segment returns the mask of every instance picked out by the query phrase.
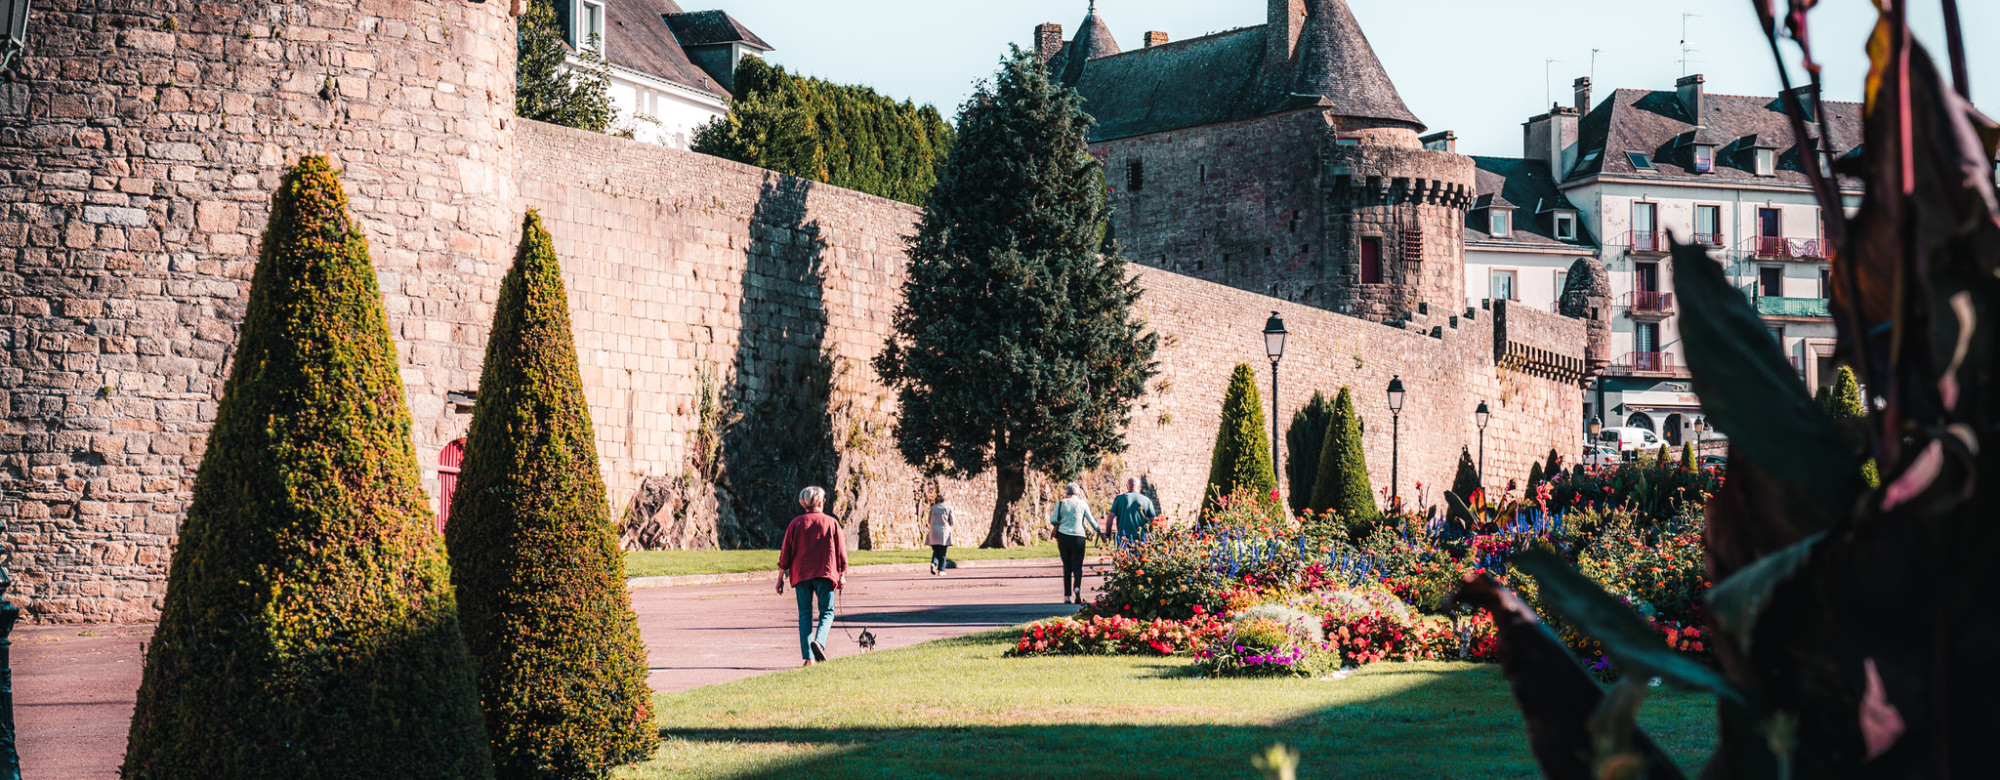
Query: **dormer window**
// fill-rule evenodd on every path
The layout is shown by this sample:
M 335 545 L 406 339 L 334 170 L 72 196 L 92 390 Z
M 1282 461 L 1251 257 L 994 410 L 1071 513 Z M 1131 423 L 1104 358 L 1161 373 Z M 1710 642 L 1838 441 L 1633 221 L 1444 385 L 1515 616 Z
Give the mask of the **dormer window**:
M 1635 169 L 1645 171 L 1651 171 L 1656 169 L 1648 154 L 1637 152 L 1627 152 L 1628 161 Z
M 1756 175 L 1766 177 L 1775 175 L 1776 159 L 1776 150 L 1771 148 L 1756 148 L 1754 152 L 1754 166 Z
M 571 34 L 570 46 L 579 51 L 587 50 L 602 55 L 604 48 L 605 20 L 605 0 L 575 0 L 570 4 L 574 15 L 568 28 Z
M 1708 173 L 1713 171 L 1715 158 L 1716 146 L 1708 144 L 1696 144 L 1694 147 L 1693 170 L 1698 173 Z
M 1573 241 L 1577 239 L 1577 216 L 1574 212 L 1564 211 L 1558 211 L 1554 213 L 1553 221 L 1555 237 L 1559 240 L 1568 241 Z
M 1489 232 L 1492 236 L 1502 238 L 1511 236 L 1512 209 L 1502 208 L 1490 208 L 1489 213 Z

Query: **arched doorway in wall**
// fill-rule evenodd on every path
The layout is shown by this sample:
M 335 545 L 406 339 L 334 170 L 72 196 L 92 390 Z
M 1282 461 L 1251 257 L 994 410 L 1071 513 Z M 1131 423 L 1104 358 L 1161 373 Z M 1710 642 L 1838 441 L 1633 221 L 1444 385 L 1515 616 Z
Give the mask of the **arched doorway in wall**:
M 447 524 L 458 477 L 465 452 L 465 438 L 459 438 L 447 444 L 440 454 L 438 474 L 438 508 L 435 514 L 437 531 L 442 534 Z
M 1664 419 L 1660 435 L 1669 445 L 1676 447 L 1681 446 L 1683 440 L 1682 431 L 1684 419 L 1680 413 L 1671 413 Z
M 1643 412 L 1634 412 L 1626 417 L 1625 424 L 1628 427 L 1642 428 L 1651 431 L 1656 431 L 1656 427 L 1652 418 L 1647 414 Z

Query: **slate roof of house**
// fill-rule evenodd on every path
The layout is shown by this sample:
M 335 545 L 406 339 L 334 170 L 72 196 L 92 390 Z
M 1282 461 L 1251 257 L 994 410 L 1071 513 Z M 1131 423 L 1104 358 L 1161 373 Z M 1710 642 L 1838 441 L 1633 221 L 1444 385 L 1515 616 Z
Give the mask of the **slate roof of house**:
M 772 47 L 724 11 L 711 10 L 687 13 L 668 13 L 666 21 L 683 47 L 736 43 L 742 43 L 762 51 L 771 51 Z
M 1335 115 L 1362 118 L 1421 129 L 1423 124 L 1407 109 L 1344 0 L 1307 0 L 1308 15 L 1290 63 L 1267 63 L 1266 24 L 1119 53 L 1104 21 L 1093 11 L 1075 37 L 1050 61 L 1052 74 L 1081 93 L 1086 111 L 1097 121 L 1092 140 L 1104 140 L 1245 119 L 1316 105 Z
M 731 95 L 721 84 L 690 60 L 665 19 L 667 15 L 684 13 L 672 0 L 618 0 L 606 3 L 606 58 L 611 64 L 648 74 L 664 80 L 724 98 Z
M 1810 186 L 1795 152 L 1791 125 L 1777 98 L 1708 94 L 1703 97 L 1704 119 L 1698 127 L 1674 92 L 1619 89 L 1582 118 L 1579 127 L 1579 163 L 1569 179 L 1599 174 L 1766 184 L 1775 183 Z M 1824 105 L 1831 129 L 1835 157 L 1851 154 L 1861 143 L 1861 104 L 1828 101 Z M 1696 140 L 1718 144 L 1714 168 L 1709 174 L 1692 171 L 1692 147 Z M 1755 147 L 1778 148 L 1775 176 L 1765 177 L 1755 174 Z M 1629 158 L 1629 152 L 1647 155 L 1655 169 L 1639 170 Z
M 1595 239 L 1582 219 L 1577 220 L 1577 240 L 1566 241 L 1555 238 L 1552 210 L 1578 211 L 1560 191 L 1547 163 L 1539 160 L 1474 156 L 1477 198 L 1466 221 L 1465 238 L 1468 242 L 1500 243 L 1532 248 L 1572 248 L 1584 251 L 1596 247 Z M 1494 206 L 1515 208 L 1510 236 L 1499 237 L 1489 234 L 1488 210 Z

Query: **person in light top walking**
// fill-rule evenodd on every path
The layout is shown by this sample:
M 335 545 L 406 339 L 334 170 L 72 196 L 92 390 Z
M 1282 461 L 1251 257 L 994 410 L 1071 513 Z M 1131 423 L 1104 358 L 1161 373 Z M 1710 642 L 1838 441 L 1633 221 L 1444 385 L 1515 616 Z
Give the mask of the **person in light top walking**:
M 796 589 L 801 650 L 806 667 L 826 658 L 825 646 L 835 614 L 835 593 L 843 586 L 847 564 L 842 533 L 837 520 L 824 513 L 825 490 L 813 485 L 801 491 L 798 502 L 806 512 L 790 521 L 783 538 L 778 565 L 781 570 L 776 592 L 783 594 L 788 580 Z M 818 609 L 812 609 L 816 598 Z
M 943 488 L 936 488 L 935 500 L 929 511 L 929 526 L 927 542 L 932 547 L 931 574 L 935 576 L 945 574 L 948 566 L 947 557 L 947 550 L 953 544 L 955 525 L 955 511 L 946 503 Z
M 1063 568 L 1064 603 L 1084 603 L 1082 589 L 1083 567 L 1086 537 L 1096 530 L 1096 521 L 1082 495 L 1082 488 L 1077 482 L 1071 482 L 1065 488 L 1066 496 L 1056 504 L 1051 520 Z

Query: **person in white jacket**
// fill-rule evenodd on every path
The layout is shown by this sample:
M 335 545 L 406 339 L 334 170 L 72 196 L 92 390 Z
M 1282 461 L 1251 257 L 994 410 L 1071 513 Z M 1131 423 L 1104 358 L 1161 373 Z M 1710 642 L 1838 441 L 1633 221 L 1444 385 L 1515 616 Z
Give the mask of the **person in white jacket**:
M 955 511 L 947 504 L 942 488 L 936 490 L 934 502 L 929 511 L 929 520 L 928 543 L 932 549 L 931 575 L 944 575 L 947 570 L 947 550 L 952 545 L 955 525 Z
M 1071 481 L 1065 488 L 1066 497 L 1056 504 L 1051 520 L 1063 566 L 1064 603 L 1085 604 L 1083 590 L 1083 567 L 1087 537 L 1096 531 L 1096 521 L 1082 493 L 1082 485 Z

